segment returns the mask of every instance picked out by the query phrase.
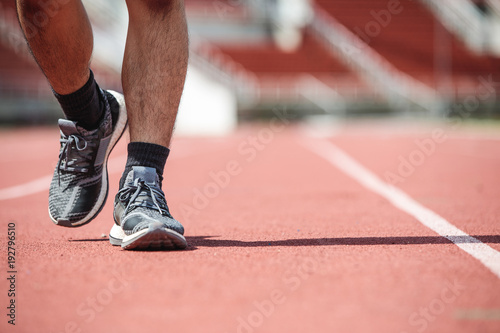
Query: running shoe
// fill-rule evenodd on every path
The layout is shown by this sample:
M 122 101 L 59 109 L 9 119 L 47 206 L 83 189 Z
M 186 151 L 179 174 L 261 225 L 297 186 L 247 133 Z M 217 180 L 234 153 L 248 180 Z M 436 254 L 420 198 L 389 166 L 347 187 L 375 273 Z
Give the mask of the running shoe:
M 101 91 L 105 105 L 105 111 L 103 119 L 96 130 L 88 130 L 79 126 L 77 122 L 64 119 L 59 120 L 60 134 L 60 148 L 59 159 L 53 175 L 49 191 L 49 216 L 56 225 L 67 227 L 77 227 L 82 226 L 94 219 L 104 206 L 107 196 L 109 186 L 108 182 L 107 161 L 110 153 L 126 129 L 127 123 L 127 114 L 123 95 L 113 91 Z
M 155 168 L 143 167 L 132 167 L 126 178 L 123 188 L 115 195 L 114 216 L 115 223 L 110 232 L 110 242 L 127 250 L 173 250 L 184 249 L 188 246 L 184 235 L 184 229 L 180 222 L 173 218 L 168 208 L 164 193 L 161 189 L 161 184 Z

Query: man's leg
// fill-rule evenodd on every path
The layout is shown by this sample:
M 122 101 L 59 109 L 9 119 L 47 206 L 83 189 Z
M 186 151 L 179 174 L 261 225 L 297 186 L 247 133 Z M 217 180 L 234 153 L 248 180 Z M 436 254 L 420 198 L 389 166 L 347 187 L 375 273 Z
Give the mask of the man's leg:
M 56 1 L 49 2 L 36 0 L 18 0 L 17 5 L 20 23 L 32 53 L 49 82 L 68 119 L 79 122 L 79 124 L 87 128 L 95 127 L 102 116 L 102 109 L 99 104 L 99 95 L 89 67 L 91 57 L 93 49 L 93 38 L 92 29 L 86 12 L 80 0 L 73 0 L 61 5 Z
M 186 247 L 186 242 L 183 236 L 184 230 L 181 224 L 173 218 L 169 211 L 161 186 L 163 170 L 169 153 L 169 146 L 186 75 L 188 56 L 188 35 L 183 0 L 127 0 L 129 15 L 129 26 L 123 66 L 122 79 L 129 120 L 131 142 L 128 147 L 127 163 L 120 184 L 120 190 L 115 200 L 114 218 L 116 223 L 110 233 L 111 243 L 127 249 L 177 249 Z
M 126 167 L 120 182 L 121 188 L 132 166 L 146 166 L 155 168 L 161 178 L 169 151 L 169 147 L 186 75 L 188 58 L 188 35 L 183 0 L 126 0 L 129 12 L 129 26 L 123 64 L 122 81 L 128 112 L 130 137 L 129 156 Z
M 188 56 L 188 35 L 183 0 L 126 0 L 129 11 L 129 26 L 123 66 L 122 78 L 124 93 L 129 113 L 129 121 L 131 142 L 146 142 L 161 145 L 165 147 L 169 146 L 186 75 Z
M 188 35 L 183 0 L 126 0 L 129 12 L 129 26 L 123 64 L 122 81 L 128 111 L 130 135 L 129 156 L 126 167 L 120 182 L 120 188 L 133 166 L 146 166 L 155 168 L 161 179 L 166 160 L 183 87 L 187 69 L 188 55 Z
M 20 23 L 34 57 L 54 90 L 58 93 L 64 95 L 72 93 L 82 87 L 89 80 L 89 65 L 93 48 L 93 36 L 91 26 L 85 10 L 81 2 L 72 0 L 60 5 L 57 1 L 52 1 L 52 6 L 47 8 L 41 5 L 41 0 L 17 0 L 17 5 Z
M 81 1 L 77 0 L 66 1 L 62 5 L 57 1 L 17 0 L 18 15 L 20 23 L 32 53 L 49 82 L 68 120 L 59 120 L 61 132 L 61 147 L 59 159 L 49 191 L 49 211 L 51 218 L 56 224 L 69 227 L 79 226 L 89 222 L 99 213 L 106 200 L 108 189 L 106 164 L 109 153 L 124 131 L 126 124 L 126 111 L 122 96 L 116 93 L 103 91 L 97 85 L 89 68 L 89 64 L 93 47 L 93 39 L 91 26 Z

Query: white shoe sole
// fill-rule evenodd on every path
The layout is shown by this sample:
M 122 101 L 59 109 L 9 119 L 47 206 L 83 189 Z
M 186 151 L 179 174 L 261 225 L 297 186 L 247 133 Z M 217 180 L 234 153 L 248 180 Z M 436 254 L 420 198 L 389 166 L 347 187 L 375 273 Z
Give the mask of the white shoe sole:
M 187 242 L 184 236 L 172 230 L 167 228 L 160 222 L 153 222 L 149 224 L 148 228 L 143 229 L 131 235 L 126 235 L 120 226 L 114 224 L 110 231 L 109 238 L 111 245 L 120 246 L 124 249 L 129 250 L 179 250 L 187 248 Z

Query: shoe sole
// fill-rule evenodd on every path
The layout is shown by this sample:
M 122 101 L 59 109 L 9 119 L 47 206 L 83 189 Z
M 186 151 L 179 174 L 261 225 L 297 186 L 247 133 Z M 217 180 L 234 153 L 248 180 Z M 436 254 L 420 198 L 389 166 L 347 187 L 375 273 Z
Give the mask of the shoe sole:
M 80 227 L 92 221 L 102 210 L 107 199 L 109 188 L 107 165 L 108 159 L 111 152 L 124 133 L 127 126 L 127 114 L 125 102 L 123 95 L 112 90 L 107 90 L 117 101 L 120 106 L 119 113 L 116 125 L 111 137 L 109 145 L 107 149 L 103 164 L 103 171 L 102 180 L 103 184 L 101 191 L 94 207 L 86 217 L 76 222 L 72 222 L 65 220 L 58 220 L 52 217 L 49 207 L 49 215 L 51 219 L 56 225 L 66 227 Z
M 128 236 L 126 236 L 121 228 L 117 224 L 113 225 L 109 235 L 111 245 L 120 246 L 126 250 L 181 250 L 187 248 L 187 242 L 183 235 L 165 227 L 162 222 L 151 222 L 148 227 Z

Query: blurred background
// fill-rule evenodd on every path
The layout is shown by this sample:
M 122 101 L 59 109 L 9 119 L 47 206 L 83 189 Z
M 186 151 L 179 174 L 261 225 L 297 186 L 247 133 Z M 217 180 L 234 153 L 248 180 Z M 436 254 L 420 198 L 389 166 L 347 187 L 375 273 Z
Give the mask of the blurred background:
M 190 64 L 176 130 L 182 134 L 218 135 L 230 132 L 240 123 L 272 116 L 277 107 L 284 108 L 297 119 L 309 118 L 332 119 L 366 116 L 381 117 L 438 118 L 451 117 L 495 119 L 500 117 L 500 103 L 496 97 L 500 91 L 500 0 L 185 0 L 190 36 Z M 54 123 L 62 114 L 45 79 L 31 57 L 18 24 L 14 0 L 0 0 L 0 120 L 2 124 L 19 125 Z M 121 91 L 120 74 L 128 21 L 124 0 L 84 0 L 93 25 L 95 42 L 92 66 L 101 87 Z M 34 25 L 43 24 L 50 14 L 49 8 Z

